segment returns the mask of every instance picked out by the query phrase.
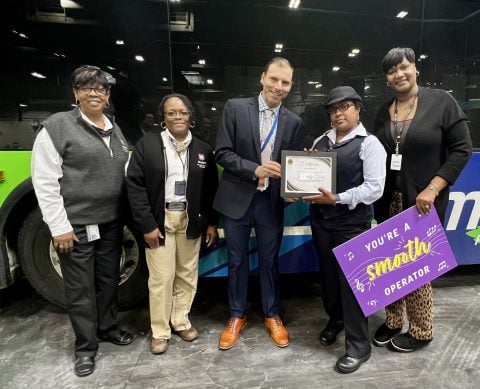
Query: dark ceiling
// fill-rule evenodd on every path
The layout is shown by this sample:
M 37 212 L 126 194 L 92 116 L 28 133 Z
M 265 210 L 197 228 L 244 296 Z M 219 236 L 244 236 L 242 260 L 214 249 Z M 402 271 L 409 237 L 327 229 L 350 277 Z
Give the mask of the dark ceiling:
M 256 77 L 263 64 L 274 55 L 274 43 L 281 42 L 284 46 L 282 53 L 307 74 L 327 74 L 335 64 L 341 67 L 344 80 L 364 79 L 370 73 L 372 78 L 381 77 L 379 62 L 387 50 L 395 46 L 411 46 L 419 53 L 428 53 L 428 58 L 419 65 L 427 73 L 452 74 L 457 71 L 479 74 L 480 60 L 480 0 L 405 0 L 400 2 L 381 0 L 302 0 L 299 10 L 288 9 L 288 0 L 182 0 L 178 3 L 158 0 L 74 0 L 81 8 L 67 8 L 68 0 L 7 0 L 2 3 L 0 43 L 3 58 L 0 79 L 3 85 L 12 86 L 0 92 L 0 105 L 15 91 L 28 89 L 29 96 L 46 94 L 42 91 L 51 87 L 67 86 L 58 99 L 70 98 L 68 75 L 76 65 L 88 63 L 114 68 L 111 72 L 118 79 L 130 82 L 153 99 L 164 90 L 193 88 L 182 75 L 182 71 L 200 71 L 203 76 L 216 78 L 215 88 L 226 90 L 237 85 L 229 77 L 236 72 L 228 70 L 239 68 L 244 73 L 253 69 Z M 46 80 L 36 80 L 29 75 L 34 70 L 47 76 Z M 362 54 L 353 59 L 346 55 L 353 48 L 359 48 Z M 406 18 L 400 19 L 395 16 L 402 9 L 409 10 Z M 146 60 L 141 64 L 133 58 L 140 53 Z M 115 44 L 115 39 L 123 39 L 126 43 L 123 47 Z M 204 58 L 207 64 L 199 67 L 198 60 Z M 28 38 L 20 37 L 23 32 Z

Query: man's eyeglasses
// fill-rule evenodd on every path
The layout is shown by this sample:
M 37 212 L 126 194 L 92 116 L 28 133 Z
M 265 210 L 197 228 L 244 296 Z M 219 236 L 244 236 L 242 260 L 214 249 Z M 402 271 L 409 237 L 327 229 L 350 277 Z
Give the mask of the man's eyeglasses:
M 337 111 L 338 109 L 340 112 L 344 112 L 346 111 L 351 107 L 356 105 L 353 103 L 343 103 L 336 106 L 331 106 L 327 108 L 327 112 L 330 114 L 335 114 Z
M 77 87 L 76 89 L 83 93 L 87 94 L 92 92 L 93 90 L 96 94 L 101 95 L 106 95 L 108 91 L 108 89 L 102 87 L 98 88 L 92 87 Z
M 178 116 L 178 114 L 181 118 L 185 119 L 189 117 L 190 116 L 190 112 L 186 111 L 178 111 L 180 112 L 174 111 L 167 111 L 169 112 L 164 112 L 164 115 L 167 117 L 172 119 Z

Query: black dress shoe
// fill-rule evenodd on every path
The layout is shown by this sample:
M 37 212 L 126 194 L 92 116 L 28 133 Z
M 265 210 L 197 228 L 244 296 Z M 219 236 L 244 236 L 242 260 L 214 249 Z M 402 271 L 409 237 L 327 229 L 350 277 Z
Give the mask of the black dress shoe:
M 92 374 L 95 368 L 95 364 L 94 357 L 92 356 L 83 356 L 81 357 L 77 357 L 75 361 L 75 365 L 74 370 L 75 374 L 80 377 L 86 376 Z
M 334 343 L 338 334 L 343 330 L 343 323 L 338 323 L 336 324 L 329 324 L 324 328 L 320 334 L 320 341 L 322 345 L 328 346 Z
M 133 334 L 129 332 L 122 330 L 117 330 L 101 335 L 99 335 L 99 339 L 105 341 L 110 342 L 114 344 L 122 346 L 127 345 L 133 342 L 134 338 Z
M 358 358 L 351 357 L 347 355 L 346 354 L 339 359 L 337 360 L 336 367 L 337 371 L 341 373 L 346 374 L 351 373 L 357 370 L 358 370 L 362 363 L 366 362 L 370 357 L 371 353 L 367 353 L 364 357 Z

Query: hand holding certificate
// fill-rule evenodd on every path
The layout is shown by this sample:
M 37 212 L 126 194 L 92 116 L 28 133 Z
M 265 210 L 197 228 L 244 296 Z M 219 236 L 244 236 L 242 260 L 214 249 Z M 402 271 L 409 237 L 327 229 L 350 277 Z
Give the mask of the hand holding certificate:
M 281 197 L 301 197 L 311 195 L 319 195 L 319 188 L 323 189 L 327 192 L 335 193 L 336 187 L 336 152 L 313 152 L 291 151 L 282 151 Z

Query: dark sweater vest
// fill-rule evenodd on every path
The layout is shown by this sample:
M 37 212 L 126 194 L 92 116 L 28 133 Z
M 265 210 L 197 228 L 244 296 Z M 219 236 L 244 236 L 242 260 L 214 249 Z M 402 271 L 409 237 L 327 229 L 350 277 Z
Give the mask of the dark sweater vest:
M 125 166 L 128 159 L 128 146 L 118 126 L 114 123 L 113 131 L 110 137 L 110 145 L 111 151 L 93 127 L 82 119 L 79 109 L 77 108 L 72 111 L 54 114 L 42 123 L 63 161 L 62 166 L 63 177 L 59 181 L 65 209 L 70 223 L 76 225 L 102 224 L 118 219 L 120 212 L 120 201 L 124 188 Z
M 336 193 L 341 193 L 353 187 L 360 186 L 363 182 L 363 162 L 359 156 L 360 149 L 365 137 L 361 136 L 357 136 L 346 143 L 330 147 L 328 137 L 324 136 L 315 146 L 318 151 L 327 152 L 335 152 L 337 155 Z M 341 215 L 350 214 L 349 220 L 353 223 L 362 223 L 371 218 L 371 206 L 360 203 L 352 210 L 348 209 L 348 205 L 342 204 L 337 204 L 336 206 L 328 205 L 321 205 L 313 204 L 312 206 L 320 211 L 325 219 L 330 219 Z

